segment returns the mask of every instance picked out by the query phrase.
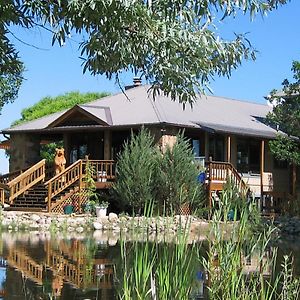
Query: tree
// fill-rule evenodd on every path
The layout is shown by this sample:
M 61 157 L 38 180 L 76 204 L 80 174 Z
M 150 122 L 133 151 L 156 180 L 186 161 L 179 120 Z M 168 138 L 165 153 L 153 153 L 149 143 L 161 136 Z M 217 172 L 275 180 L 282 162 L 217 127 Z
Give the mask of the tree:
M 12 14 L 7 12 L 5 17 L 4 16 L 6 4 L 1 4 L 0 7 L 0 113 L 3 106 L 6 104 L 15 100 L 17 96 L 20 87 L 23 80 L 22 73 L 24 68 L 23 64 L 20 60 L 17 52 L 7 36 L 8 33 L 3 16 L 7 22 L 12 22 Z
M 255 59 L 255 53 L 247 39 L 242 35 L 237 35 L 231 40 L 224 40 L 216 33 L 215 26 L 218 19 L 236 15 L 239 11 L 252 17 L 258 13 L 267 13 L 290 0 L 197 0 L 192 1 L 180 0 L 149 0 L 145 1 L 137 0 L 125 0 L 121 1 L 113 0 L 50 0 L 46 1 L 2 0 L 0 6 L 1 23 L 5 31 L 1 32 L 1 40 L 7 39 L 7 33 L 11 24 L 22 26 L 28 28 L 39 26 L 53 32 L 53 43 L 57 42 L 62 46 L 70 36 L 79 35 L 83 40 L 80 46 L 81 54 L 84 60 L 83 70 L 96 74 L 104 74 L 109 78 L 115 77 L 118 81 L 120 72 L 129 70 L 151 82 L 153 95 L 157 95 L 161 90 L 166 95 L 183 103 L 193 103 L 197 92 L 203 92 L 209 84 L 210 79 L 217 75 L 230 76 L 231 72 L 240 65 L 243 59 Z
M 82 104 L 87 103 L 106 96 L 110 94 L 106 92 L 98 93 L 81 93 L 73 91 L 74 92 L 69 92 L 59 96 L 53 97 L 48 96 L 43 98 L 38 102 L 32 106 L 28 108 L 23 109 L 21 113 L 21 118 L 13 123 L 13 125 L 17 125 L 29 121 L 57 112 L 70 108 L 77 104 Z
M 270 148 L 272 152 L 278 160 L 283 160 L 300 165 L 300 149 L 299 145 L 300 133 L 300 62 L 294 61 L 292 67 L 294 82 L 290 82 L 289 80 L 285 79 L 282 84 L 283 88 L 282 93 L 275 90 L 272 91 L 269 99 L 274 106 L 272 112 L 268 114 L 268 120 L 285 134 L 279 133 L 276 139 L 270 142 Z

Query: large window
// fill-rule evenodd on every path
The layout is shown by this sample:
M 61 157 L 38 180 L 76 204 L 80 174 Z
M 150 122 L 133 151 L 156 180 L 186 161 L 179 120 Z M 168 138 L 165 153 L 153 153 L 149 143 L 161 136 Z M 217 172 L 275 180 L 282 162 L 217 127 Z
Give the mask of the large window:
M 209 157 L 213 157 L 211 158 L 215 161 L 224 161 L 225 153 L 224 153 L 225 151 L 224 136 L 214 135 L 209 137 Z
M 239 139 L 237 141 L 237 167 L 238 171 L 243 172 L 248 172 L 259 173 L 260 171 L 260 141 L 257 140 Z

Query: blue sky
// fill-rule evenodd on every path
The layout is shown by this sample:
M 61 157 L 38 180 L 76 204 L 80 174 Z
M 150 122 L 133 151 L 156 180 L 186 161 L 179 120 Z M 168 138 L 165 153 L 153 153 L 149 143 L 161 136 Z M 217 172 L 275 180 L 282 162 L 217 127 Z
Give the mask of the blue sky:
M 245 62 L 236 70 L 232 74 L 231 78 L 215 78 L 211 85 L 215 95 L 258 102 L 265 103 L 263 96 L 267 95 L 273 88 L 279 88 L 283 79 L 291 77 L 291 64 L 293 60 L 300 60 L 300 5 L 299 0 L 292 0 L 290 3 L 270 13 L 265 17 L 258 16 L 251 22 L 248 16 L 239 16 L 235 19 L 228 19 L 218 24 L 218 31 L 225 37 L 233 37 L 233 32 L 240 33 L 246 33 L 253 46 L 258 50 L 257 60 Z M 0 117 L 0 129 L 9 127 L 12 122 L 19 118 L 22 109 L 30 106 L 45 96 L 53 96 L 75 90 L 82 92 L 95 91 L 102 91 L 117 92 L 119 88 L 114 81 L 109 81 L 103 76 L 92 76 L 88 74 L 82 74 L 81 60 L 79 58 L 78 45 L 77 41 L 70 41 L 63 47 L 51 46 L 51 39 L 48 34 L 37 29 L 29 31 L 25 31 L 14 27 L 14 34 L 27 43 L 37 46 L 42 49 L 36 49 L 14 40 L 21 57 L 26 66 L 25 81 L 20 90 L 18 98 L 14 103 L 5 106 Z M 8 172 L 8 163 L 3 150 L 0 150 L 0 173 Z M 131 83 L 133 77 L 129 74 L 125 74 L 120 78 L 124 85 Z

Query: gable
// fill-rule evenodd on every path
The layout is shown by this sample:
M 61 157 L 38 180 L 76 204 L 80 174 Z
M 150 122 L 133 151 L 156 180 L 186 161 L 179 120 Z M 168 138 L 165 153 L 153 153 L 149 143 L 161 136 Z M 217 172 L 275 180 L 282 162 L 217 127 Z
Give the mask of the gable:
M 100 125 L 105 126 L 109 125 L 107 122 L 97 116 L 93 114 L 81 107 L 76 105 L 71 109 L 67 111 L 61 116 L 49 124 L 47 128 L 51 128 L 69 126 L 75 126 L 94 125 Z

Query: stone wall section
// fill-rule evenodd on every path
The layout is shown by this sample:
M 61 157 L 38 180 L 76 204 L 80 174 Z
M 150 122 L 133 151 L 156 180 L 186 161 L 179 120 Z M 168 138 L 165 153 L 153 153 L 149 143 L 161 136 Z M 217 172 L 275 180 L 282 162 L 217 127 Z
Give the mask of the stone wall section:
M 11 172 L 22 169 L 30 167 L 36 163 L 40 160 L 40 136 L 28 133 L 21 133 L 19 134 L 11 134 L 10 143 L 11 147 L 10 151 L 10 155 L 9 172 Z

